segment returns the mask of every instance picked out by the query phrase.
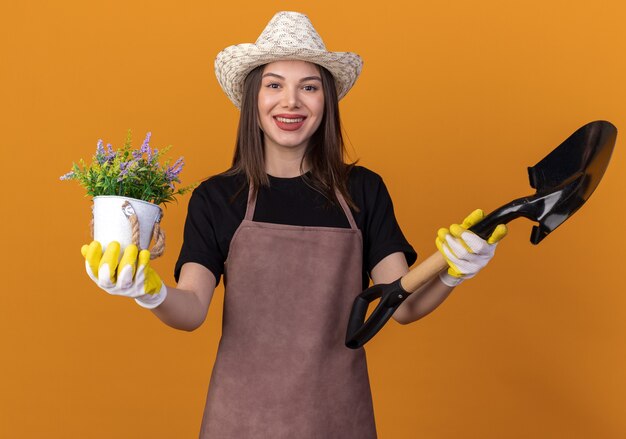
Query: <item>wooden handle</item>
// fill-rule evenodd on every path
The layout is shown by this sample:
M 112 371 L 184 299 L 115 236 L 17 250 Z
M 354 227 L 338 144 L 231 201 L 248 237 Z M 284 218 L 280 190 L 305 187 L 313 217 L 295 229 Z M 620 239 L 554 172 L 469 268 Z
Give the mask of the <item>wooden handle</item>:
M 441 253 L 437 251 L 401 278 L 400 282 L 405 291 L 411 293 L 415 291 L 432 279 L 448 266 L 447 262 Z

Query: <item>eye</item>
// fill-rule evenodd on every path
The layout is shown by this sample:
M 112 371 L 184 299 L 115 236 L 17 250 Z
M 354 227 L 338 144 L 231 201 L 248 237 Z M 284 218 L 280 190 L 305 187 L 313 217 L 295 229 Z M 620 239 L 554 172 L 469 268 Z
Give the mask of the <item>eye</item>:
M 314 85 L 304 85 L 303 88 L 306 91 L 317 91 L 318 89 L 318 87 Z
M 265 85 L 265 87 L 275 89 L 279 88 L 279 84 L 277 83 L 269 83 Z

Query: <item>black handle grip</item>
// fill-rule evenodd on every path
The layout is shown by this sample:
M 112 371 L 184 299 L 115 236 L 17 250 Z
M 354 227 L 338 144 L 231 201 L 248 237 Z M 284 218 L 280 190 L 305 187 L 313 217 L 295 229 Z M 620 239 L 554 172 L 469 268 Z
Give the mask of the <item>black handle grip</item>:
M 345 344 L 348 348 L 355 349 L 362 347 L 368 341 L 378 332 L 391 317 L 399 305 L 408 297 L 409 293 L 404 290 L 400 282 L 401 278 L 390 284 L 375 285 L 367 289 L 355 298 L 349 319 Z M 375 309 L 366 321 L 365 320 L 369 304 L 380 297 L 381 299 Z

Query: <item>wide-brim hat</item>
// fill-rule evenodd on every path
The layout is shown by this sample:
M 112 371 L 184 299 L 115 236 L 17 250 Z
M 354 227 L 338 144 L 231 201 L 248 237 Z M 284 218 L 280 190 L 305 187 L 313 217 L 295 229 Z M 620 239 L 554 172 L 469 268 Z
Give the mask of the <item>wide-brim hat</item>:
M 363 61 L 359 55 L 349 52 L 331 52 L 327 50 L 321 38 L 306 15 L 296 12 L 288 12 L 284 11 L 275 14 L 254 44 L 247 43 L 230 46 L 221 51 L 217 56 L 215 62 L 215 72 L 219 83 L 226 94 L 236 107 L 240 109 L 243 90 L 243 84 L 246 77 L 254 68 L 271 62 L 283 60 L 298 60 L 307 61 L 322 66 L 331 72 L 335 80 L 338 98 L 343 98 L 354 84 L 361 72 Z

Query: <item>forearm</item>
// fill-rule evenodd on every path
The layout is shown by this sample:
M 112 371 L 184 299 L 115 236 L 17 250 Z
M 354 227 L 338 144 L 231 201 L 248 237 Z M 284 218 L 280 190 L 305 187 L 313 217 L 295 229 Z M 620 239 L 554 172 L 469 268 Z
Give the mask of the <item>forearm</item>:
M 151 311 L 164 323 L 174 328 L 189 331 L 197 329 L 205 320 L 216 284 L 216 277 L 205 267 L 196 263 L 186 263 L 182 267 L 177 287 L 167 287 L 167 295 L 164 301 Z
M 420 319 L 428 314 L 438 307 L 450 294 L 454 288 L 448 286 L 441 281 L 438 275 L 419 289 L 408 296 L 402 304 L 398 308 L 392 317 L 401 324 L 408 324 Z
M 167 287 L 167 296 L 161 305 L 151 310 L 162 322 L 173 328 L 188 331 L 192 331 L 198 328 L 204 321 L 207 314 L 208 306 L 204 306 L 197 294 L 191 291 L 179 289 L 172 287 Z
M 438 306 L 448 297 L 453 288 L 446 285 L 440 281 L 439 276 L 435 276 L 420 288 L 408 296 L 393 314 L 393 318 L 401 324 L 408 324 L 421 318 L 433 311 Z M 375 284 L 383 284 L 390 283 L 407 274 L 409 270 L 404 255 L 398 252 L 387 256 L 376 265 L 372 271 L 372 278 Z

